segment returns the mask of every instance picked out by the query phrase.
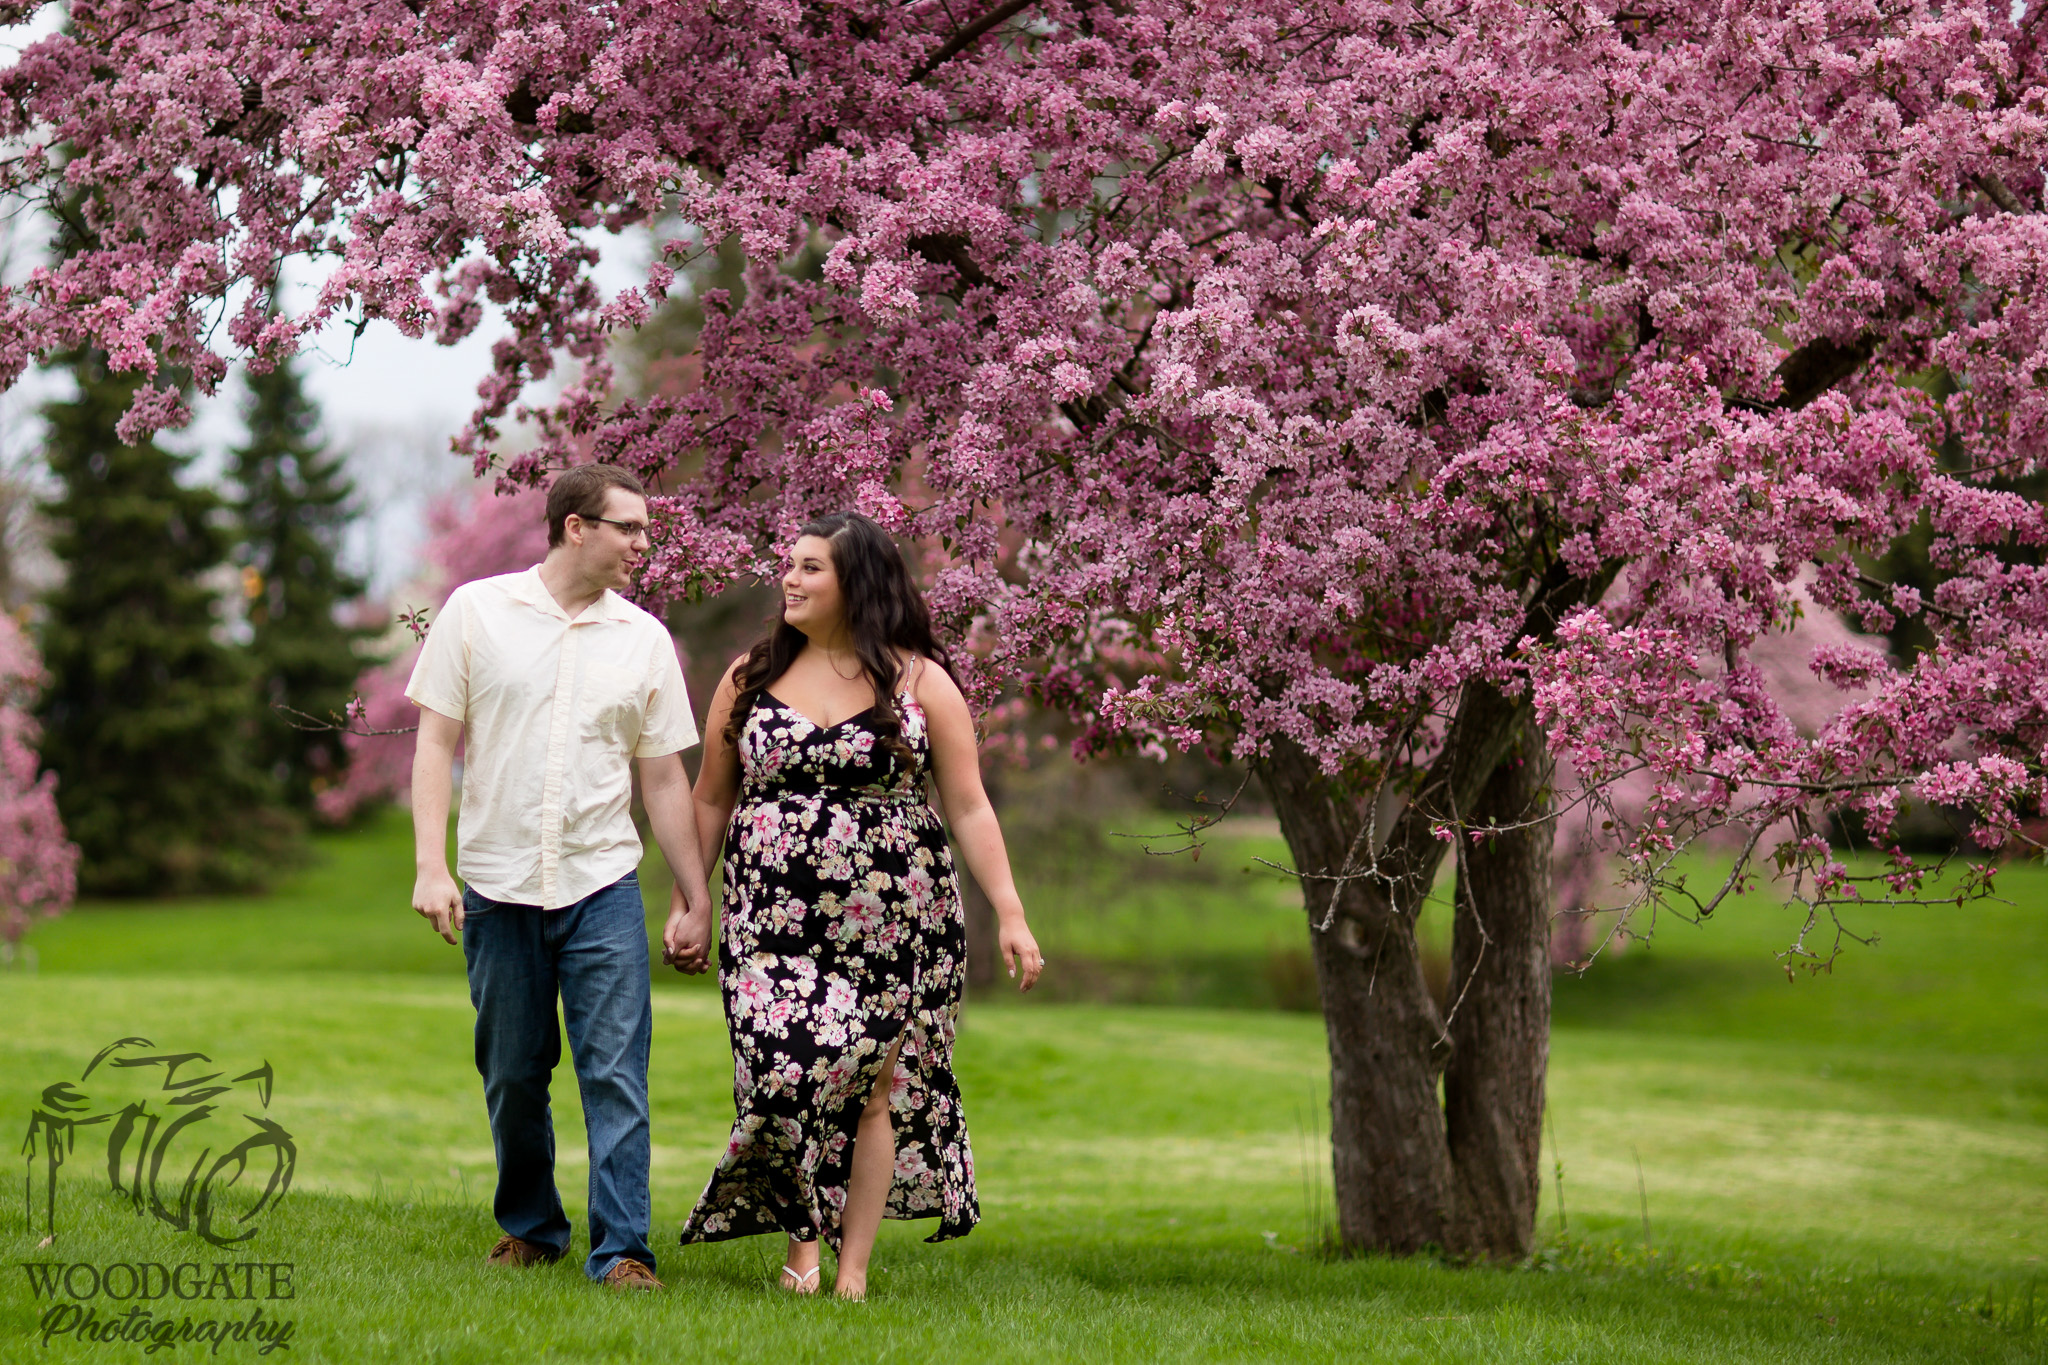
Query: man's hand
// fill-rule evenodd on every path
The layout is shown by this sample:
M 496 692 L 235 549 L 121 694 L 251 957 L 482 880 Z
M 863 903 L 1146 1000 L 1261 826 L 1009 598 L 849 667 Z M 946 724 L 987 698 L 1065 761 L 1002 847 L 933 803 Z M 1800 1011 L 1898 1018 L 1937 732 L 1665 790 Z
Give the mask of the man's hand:
M 672 889 L 670 911 L 663 931 L 663 961 L 684 974 L 701 974 L 708 969 L 712 921 L 708 894 L 701 897 L 696 908 L 692 909 L 679 886 Z
M 672 878 L 670 909 L 662 937 L 663 961 L 686 975 L 707 971 L 713 930 L 713 913 L 696 825 L 696 808 L 679 753 L 636 760 L 649 827 L 668 865 Z
M 422 706 L 414 757 L 411 793 L 415 841 L 416 880 L 412 903 L 415 910 L 430 921 L 437 932 L 452 945 L 463 928 L 465 918 L 461 894 L 447 868 L 446 851 L 453 756 L 464 729 L 460 720 Z
M 412 904 L 415 910 L 430 921 L 435 931 L 451 944 L 456 944 L 465 922 L 462 895 L 453 878 L 445 868 L 419 872 L 416 878 Z

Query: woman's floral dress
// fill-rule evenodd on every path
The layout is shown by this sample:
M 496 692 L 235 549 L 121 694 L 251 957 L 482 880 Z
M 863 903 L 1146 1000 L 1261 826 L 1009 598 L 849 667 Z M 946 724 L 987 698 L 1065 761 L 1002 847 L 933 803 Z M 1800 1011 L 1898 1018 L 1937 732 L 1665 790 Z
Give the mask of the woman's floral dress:
M 742 784 L 726 839 L 719 977 L 735 1062 L 736 1120 L 725 1154 L 680 1235 L 684 1244 L 776 1231 L 837 1246 L 859 1117 L 892 1042 L 903 1039 L 890 1096 L 897 1157 L 886 1217 L 941 1219 L 931 1242 L 965 1235 L 978 1219 L 971 1152 L 951 1060 L 965 976 L 964 920 L 952 861 L 939 818 L 923 797 L 930 752 L 925 716 L 907 690 L 898 699 L 903 738 L 915 757 L 907 767 L 878 743 L 864 713 L 821 728 L 763 691 L 738 736 Z

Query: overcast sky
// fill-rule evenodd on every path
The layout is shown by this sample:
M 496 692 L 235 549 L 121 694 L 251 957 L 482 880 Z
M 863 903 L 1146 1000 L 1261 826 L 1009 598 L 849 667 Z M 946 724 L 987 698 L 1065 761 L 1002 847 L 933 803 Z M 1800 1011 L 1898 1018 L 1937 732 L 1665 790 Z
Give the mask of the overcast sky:
M 410 573 L 431 497 L 470 480 L 469 463 L 448 453 L 449 439 L 463 426 L 476 401 L 478 384 L 490 370 L 492 344 L 508 330 L 495 308 L 469 337 L 452 347 L 405 337 L 389 323 L 373 322 L 358 339 L 343 325 L 332 326 L 301 354 L 300 367 L 334 445 L 348 453 L 365 516 L 348 550 L 355 567 L 371 576 L 373 592 L 392 589 Z M 645 278 L 646 237 L 638 232 L 625 237 L 594 238 L 603 255 L 595 275 L 606 297 Z M 196 416 L 193 434 L 198 449 L 223 450 L 239 438 L 238 392 L 223 395 Z

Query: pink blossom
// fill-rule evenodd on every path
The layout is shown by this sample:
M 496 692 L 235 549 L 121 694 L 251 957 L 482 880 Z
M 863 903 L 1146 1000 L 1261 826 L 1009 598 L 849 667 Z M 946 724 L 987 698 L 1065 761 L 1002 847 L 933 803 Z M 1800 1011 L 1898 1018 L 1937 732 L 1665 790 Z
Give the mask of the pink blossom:
M 511 322 L 460 447 L 516 484 L 593 452 L 661 479 L 646 601 L 706 594 L 772 566 L 772 548 L 815 511 L 861 505 L 927 551 L 936 611 L 979 706 L 1011 687 L 1075 720 L 1082 753 L 1208 745 L 1248 761 L 1294 745 L 1332 774 L 1409 776 L 1428 765 L 1474 684 L 1528 700 L 1589 801 L 1638 781 L 1643 801 L 1616 805 L 1615 845 L 1636 873 L 1715 828 L 1762 838 L 1834 893 L 1842 874 L 1814 831 L 1844 804 L 1877 817 L 1901 791 L 1972 801 L 1989 831 L 2040 809 L 2048 699 L 2048 575 L 2026 561 L 2048 538 L 2044 509 L 1993 484 L 2048 457 L 2047 51 L 2032 9 L 1985 3 L 1664 4 L 1650 19 L 1608 8 L 1416 0 L 1401 23 L 1357 0 L 1057 4 L 1022 13 L 908 5 L 871 26 L 843 9 L 543 0 L 518 5 L 74 1 L 69 22 L 0 71 L 0 191 L 88 204 L 96 242 L 0 293 L 0 381 L 85 342 L 139 373 L 170 364 L 210 391 L 236 359 L 275 359 L 332 319 L 361 316 L 453 342 L 495 301 Z M 607 347 L 652 301 L 599 288 L 592 235 L 674 216 L 694 225 L 658 264 L 687 271 L 707 243 L 737 238 L 751 259 L 743 298 L 707 289 L 691 380 L 678 391 L 618 400 Z M 1802 596 L 1862 631 L 1917 619 L 1936 643 L 1908 663 L 1865 649 L 1821 657 L 1812 683 L 1842 695 L 1817 727 L 1799 722 L 1757 662 Z M 1925 522 L 1943 582 L 1926 595 L 1864 583 L 1858 559 Z M 162 390 L 142 387 L 127 432 L 180 420 Z M 505 423 L 525 415 L 537 443 L 504 458 Z M 297 312 L 278 286 L 284 261 L 316 301 Z M 777 269 L 802 246 L 823 252 L 821 272 Z
M 0 943 L 11 948 L 34 923 L 63 914 L 75 898 L 78 848 L 67 840 L 55 801 L 56 774 L 40 771 L 35 745 L 40 731 L 29 710 L 45 676 L 36 648 L 11 616 L 0 615 Z

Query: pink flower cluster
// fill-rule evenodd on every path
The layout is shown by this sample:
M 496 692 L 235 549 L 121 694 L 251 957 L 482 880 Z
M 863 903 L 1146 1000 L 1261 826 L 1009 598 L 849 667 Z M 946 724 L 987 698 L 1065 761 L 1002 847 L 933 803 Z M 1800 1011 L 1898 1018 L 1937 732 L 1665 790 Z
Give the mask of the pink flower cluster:
M 35 746 L 40 731 L 28 708 L 45 680 L 41 661 L 32 643 L 11 616 L 0 615 L 0 942 L 12 947 L 35 922 L 61 914 L 74 900 L 79 850 L 66 837 L 55 800 L 56 775 L 38 772 L 40 765 Z
M 92 248 L 38 271 L 0 300 L 0 379 L 88 339 L 141 372 L 174 361 L 210 389 L 237 357 L 265 363 L 335 316 L 367 316 L 454 341 L 495 301 L 513 322 L 463 442 L 481 466 L 528 385 L 569 356 L 582 372 L 534 416 L 543 442 L 505 468 L 516 481 L 593 450 L 664 480 L 650 596 L 703 593 L 752 570 L 806 513 L 857 503 L 944 553 L 931 596 L 944 624 L 974 645 L 969 682 L 984 701 L 1008 681 L 1084 722 L 1084 747 L 1221 743 L 1246 758 L 1288 742 L 1369 783 L 1426 765 L 1470 685 L 1523 695 L 1594 793 L 1639 773 L 1652 790 L 1619 838 L 1644 869 L 1710 826 L 1792 830 L 1780 850 L 1842 892 L 1820 816 L 1848 802 L 1880 836 L 1901 792 L 1972 805 L 1992 841 L 2040 805 L 2048 762 L 2048 519 L 1997 480 L 2036 468 L 2048 436 L 2048 80 L 2037 8 L 1988 3 L 1380 0 L 983 0 L 981 6 L 709 0 L 74 1 L 69 26 L 0 71 L 0 190 L 60 204 L 96 236 Z M 1802 578 L 1813 601 L 1868 631 L 1917 616 L 1939 642 L 1910 665 L 1850 647 L 1818 659 L 1817 676 L 1858 696 L 1815 733 L 1792 724 L 1749 656 L 1792 621 Z M 614 402 L 606 343 L 647 316 L 702 252 L 736 236 L 750 258 L 744 298 L 706 292 L 694 382 L 675 394 Z M 607 300 L 591 281 L 589 232 L 684 220 L 640 285 Z M 1861 558 L 1925 519 L 1945 582 L 1929 597 L 1867 581 Z M 280 260 L 321 284 L 304 314 L 274 312 Z M 131 420 L 138 430 L 179 415 L 146 389 Z

